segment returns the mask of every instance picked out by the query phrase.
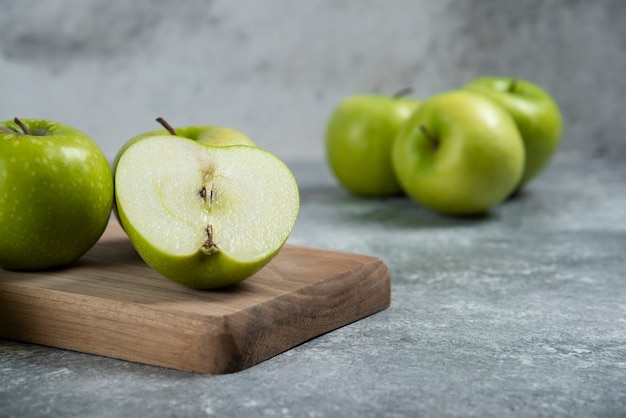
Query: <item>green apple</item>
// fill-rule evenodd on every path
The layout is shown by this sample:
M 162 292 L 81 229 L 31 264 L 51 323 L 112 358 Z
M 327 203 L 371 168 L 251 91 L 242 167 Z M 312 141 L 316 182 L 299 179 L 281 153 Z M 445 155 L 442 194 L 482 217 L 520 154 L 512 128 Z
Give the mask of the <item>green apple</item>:
M 524 149 L 520 135 L 511 116 L 502 108 L 486 98 L 468 91 L 459 90 L 436 95 L 426 100 L 407 122 L 396 138 L 392 151 L 392 161 L 397 176 L 405 191 L 424 206 L 441 213 L 453 215 L 472 215 L 484 213 L 505 199 L 513 190 L 520 180 L 524 165 Z
M 98 145 L 84 133 L 67 125 L 51 121 L 32 119 L 16 120 L 0 122 L 0 266 L 12 270 L 36 270 L 66 266 L 78 259 L 94 245 L 105 229 L 110 217 L 113 197 L 113 179 L 109 163 Z
M 252 146 L 256 146 L 252 140 L 242 132 L 231 128 L 219 126 L 205 125 L 189 126 L 174 128 L 164 119 L 160 117 L 156 119 L 164 128 L 143 133 L 136 136 L 127 141 L 119 150 L 114 160 L 113 166 L 114 170 L 120 157 L 128 147 L 138 141 L 155 136 L 170 135 L 194 140 L 206 145 L 217 146 L 243 145 Z
M 119 218 L 134 247 L 147 264 L 167 278 L 192 288 L 207 289 L 225 286 L 245 280 L 263 267 L 277 254 L 288 238 L 295 224 L 299 208 L 299 194 L 296 182 L 290 170 L 279 158 L 260 148 L 240 145 L 223 147 L 206 146 L 192 140 L 169 135 L 149 137 L 130 145 L 119 158 L 115 175 L 115 195 Z
M 216 146 L 227 146 L 238 145 L 257 146 L 249 137 L 237 130 L 231 128 L 219 126 L 207 126 L 202 128 L 204 129 L 196 139 L 197 142 L 207 145 Z
M 560 110 L 554 99 L 543 89 L 530 81 L 503 77 L 482 77 L 473 80 L 466 84 L 464 88 L 487 97 L 505 108 L 512 116 L 521 134 L 524 143 L 526 158 L 524 172 L 519 187 L 521 187 L 537 176 L 549 163 L 557 151 L 560 144 L 562 132 L 562 119 Z
M 325 136 L 325 146 L 327 162 L 333 174 L 343 187 L 354 194 L 372 197 L 381 197 L 402 194 L 402 189 L 396 178 L 392 167 L 390 155 L 393 140 L 402 126 L 419 105 L 419 101 L 408 97 L 363 94 L 351 96 L 342 101 L 332 112 L 327 125 Z
M 241 132 L 231 128 L 220 126 L 201 126 L 191 126 L 176 128 L 171 127 L 171 125 L 160 116 L 156 121 L 163 125 L 164 129 L 151 131 L 137 136 L 129 141 L 131 142 L 153 136 L 160 135 L 165 135 L 169 134 L 191 139 L 204 144 L 214 146 L 224 146 L 239 145 L 256 146 L 254 142 L 247 136 Z

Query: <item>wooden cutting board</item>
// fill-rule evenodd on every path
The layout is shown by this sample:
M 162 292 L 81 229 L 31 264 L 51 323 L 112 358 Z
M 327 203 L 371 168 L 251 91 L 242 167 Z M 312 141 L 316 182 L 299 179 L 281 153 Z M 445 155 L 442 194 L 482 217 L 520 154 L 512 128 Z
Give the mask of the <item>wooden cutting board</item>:
M 101 239 L 87 254 L 71 267 L 47 272 L 12 272 L 0 269 L 0 337 L 182 370 L 215 374 L 235 372 L 250 367 L 312 338 L 387 308 L 390 303 L 390 272 L 379 258 L 288 245 L 260 272 L 238 285 L 219 290 L 203 291 L 190 289 L 165 279 L 146 265 L 137 255 L 119 224 L 111 222 Z

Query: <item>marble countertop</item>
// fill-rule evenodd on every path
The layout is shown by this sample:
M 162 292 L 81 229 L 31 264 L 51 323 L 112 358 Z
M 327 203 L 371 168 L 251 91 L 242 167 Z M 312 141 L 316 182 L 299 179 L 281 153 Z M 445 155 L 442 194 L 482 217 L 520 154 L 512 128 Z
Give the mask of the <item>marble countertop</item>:
M 301 213 L 289 243 L 371 255 L 382 258 L 392 273 L 392 302 L 388 309 L 307 342 L 242 372 L 225 375 L 195 374 L 29 344 L 0 340 L 0 417 L 232 416 L 240 417 L 499 416 L 624 416 L 626 409 L 626 167 L 619 159 L 596 159 L 560 154 L 547 171 L 520 195 L 495 209 L 489 216 L 471 219 L 446 218 L 425 210 L 406 198 L 367 200 L 351 196 L 338 187 L 323 163 L 290 163 L 301 188 Z

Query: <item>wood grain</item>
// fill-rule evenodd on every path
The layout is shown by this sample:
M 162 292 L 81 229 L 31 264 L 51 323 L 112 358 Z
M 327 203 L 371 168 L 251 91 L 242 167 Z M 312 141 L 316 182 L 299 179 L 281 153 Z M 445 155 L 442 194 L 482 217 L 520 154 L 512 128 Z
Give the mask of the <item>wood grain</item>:
M 83 258 L 69 268 L 43 272 L 13 272 L 0 269 L 0 337 L 182 370 L 215 374 L 236 372 L 254 365 L 319 335 L 365 317 L 388 307 L 390 303 L 390 273 L 382 260 L 374 257 L 287 245 L 272 262 L 254 276 L 239 284 L 224 289 L 207 291 L 189 289 L 164 278 L 147 266 L 137 255 L 118 223 L 112 221 L 101 239 Z

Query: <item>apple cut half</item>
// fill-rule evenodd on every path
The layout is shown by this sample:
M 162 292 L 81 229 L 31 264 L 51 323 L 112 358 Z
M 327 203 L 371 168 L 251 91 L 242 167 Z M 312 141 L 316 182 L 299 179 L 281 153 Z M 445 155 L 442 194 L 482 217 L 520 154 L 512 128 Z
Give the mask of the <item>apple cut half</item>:
M 267 264 L 277 254 L 288 238 L 295 224 L 299 209 L 299 192 L 295 178 L 285 163 L 268 151 L 248 146 L 217 147 L 204 145 L 189 139 L 167 136 L 155 136 L 132 144 L 119 158 L 115 175 L 115 195 L 120 221 L 134 247 L 146 263 L 166 278 L 193 288 L 204 289 L 216 288 L 237 283 L 248 278 Z

